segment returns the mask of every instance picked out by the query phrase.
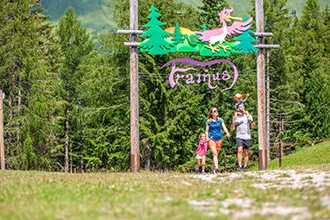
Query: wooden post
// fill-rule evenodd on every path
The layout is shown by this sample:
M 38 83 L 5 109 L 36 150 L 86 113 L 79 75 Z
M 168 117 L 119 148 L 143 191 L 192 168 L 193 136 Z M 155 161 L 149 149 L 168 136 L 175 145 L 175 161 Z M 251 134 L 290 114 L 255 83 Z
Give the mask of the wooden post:
M 281 141 L 279 144 L 279 167 L 282 167 L 282 163 L 283 151 L 283 144 Z
M 3 128 L 3 102 L 4 94 L 1 89 L 0 92 L 0 160 L 1 170 L 5 170 L 5 160 L 4 149 L 4 145 Z
M 130 47 L 130 126 L 131 130 L 130 134 L 131 152 L 131 172 L 140 172 L 140 159 L 139 136 L 139 102 L 138 79 L 138 48 L 139 44 L 138 39 L 138 34 L 142 34 L 143 32 L 142 30 L 138 30 L 138 0 L 130 0 L 130 30 L 118 30 L 117 33 L 120 34 L 130 34 L 130 42 L 124 42 L 124 45 Z
M 139 136 L 139 102 L 138 79 L 138 46 L 131 46 L 130 49 L 130 110 L 131 144 L 131 172 L 140 172 L 140 159 Z M 130 0 L 130 30 L 138 30 L 138 0 Z M 130 35 L 130 42 L 138 42 L 138 35 L 134 33 Z
M 269 68 L 270 56 L 270 52 L 268 49 L 267 53 L 266 68 L 267 69 L 266 76 L 266 150 L 267 154 L 266 157 L 267 163 L 271 160 L 270 155 L 270 72 Z
M 266 127 L 265 118 L 265 69 L 264 48 L 260 48 L 257 52 L 257 86 L 258 108 L 258 134 L 259 153 L 258 151 L 259 159 L 259 170 L 263 170 L 266 169 L 266 165 L 267 161 L 265 157 L 266 155 L 265 151 L 266 141 L 266 130 L 265 125 Z M 256 16 L 256 32 L 264 33 L 264 26 L 263 17 L 264 19 L 263 10 L 263 0 L 255 0 Z M 259 35 L 258 39 L 260 44 L 264 44 L 264 37 Z

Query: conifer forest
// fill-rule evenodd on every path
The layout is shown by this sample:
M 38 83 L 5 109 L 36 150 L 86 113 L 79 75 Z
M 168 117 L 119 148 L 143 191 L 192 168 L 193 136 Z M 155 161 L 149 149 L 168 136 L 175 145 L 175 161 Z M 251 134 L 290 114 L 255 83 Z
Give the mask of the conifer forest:
M 117 34 L 116 30 L 92 35 L 82 26 L 72 7 L 68 7 L 64 15 L 56 23 L 48 22 L 41 0 L 2 0 L 0 4 L 0 90 L 4 92 L 3 107 L 3 125 L 6 169 L 74 172 L 85 171 L 129 171 L 131 163 L 130 159 L 130 49 L 123 43 L 129 41 L 129 35 Z M 266 71 L 269 76 L 269 96 L 270 146 L 274 146 L 281 142 L 292 143 L 330 138 L 330 6 L 321 7 L 317 0 L 306 0 L 301 17 L 292 16 L 290 9 L 285 6 L 287 0 L 264 0 L 264 31 L 273 33 L 273 37 L 267 37 L 264 43 L 281 45 L 278 49 L 266 50 L 267 62 Z M 172 89 L 168 82 L 169 70 L 159 68 L 172 59 L 185 57 L 205 62 L 212 59 L 208 57 L 202 57 L 195 53 L 180 53 L 152 55 L 139 52 L 139 117 L 140 153 L 141 169 L 152 170 L 179 170 L 185 167 L 192 168 L 195 164 L 195 153 L 198 143 L 198 135 L 205 130 L 205 123 L 210 108 L 215 105 L 230 131 L 231 138 L 225 137 L 221 154 L 236 154 L 235 132 L 229 128 L 235 111 L 233 96 L 237 93 L 251 94 L 245 106 L 257 121 L 257 92 L 256 53 L 234 54 L 227 58 L 237 66 L 239 76 L 234 86 L 230 90 L 222 91 L 220 87 L 213 90 L 205 83 L 187 85 L 179 84 Z M 162 15 L 160 20 L 166 23 L 165 27 L 174 27 L 179 20 L 181 27 L 188 27 L 192 30 L 200 30 L 203 23 L 210 29 L 220 26 L 217 12 L 229 6 L 226 0 L 202 0 L 202 6 L 197 8 L 171 0 L 145 0 L 139 6 L 139 29 L 144 30 L 148 20 L 150 6 L 154 4 Z M 129 1 L 109 0 L 115 20 L 117 30 L 129 30 Z M 258 151 L 258 129 L 253 129 L 252 151 Z M 254 5 L 252 10 L 247 16 L 255 17 Z M 236 164 L 235 157 L 226 164 Z M 255 20 L 251 29 L 255 31 Z

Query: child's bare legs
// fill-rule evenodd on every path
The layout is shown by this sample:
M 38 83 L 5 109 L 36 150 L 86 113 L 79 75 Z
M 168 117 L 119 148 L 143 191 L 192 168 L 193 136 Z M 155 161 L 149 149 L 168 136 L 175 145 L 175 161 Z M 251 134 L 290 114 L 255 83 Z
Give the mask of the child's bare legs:
M 197 159 L 197 164 L 196 168 L 198 168 L 198 170 L 201 165 L 201 159 Z
M 203 157 L 202 160 L 202 173 L 206 172 L 205 171 L 206 157 Z
M 196 173 L 200 172 L 199 171 L 199 167 L 200 169 L 202 159 L 197 159 L 197 164 L 195 170 Z

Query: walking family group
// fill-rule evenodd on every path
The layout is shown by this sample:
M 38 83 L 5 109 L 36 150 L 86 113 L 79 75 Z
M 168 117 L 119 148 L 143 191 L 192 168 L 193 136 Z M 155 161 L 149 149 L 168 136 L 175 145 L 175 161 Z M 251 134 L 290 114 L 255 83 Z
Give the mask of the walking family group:
M 230 134 L 225 124 L 225 121 L 219 115 L 219 110 L 215 107 L 211 107 L 209 111 L 207 119 L 205 125 L 205 132 L 200 133 L 198 147 L 195 153 L 196 153 L 197 164 L 195 170 L 196 173 L 200 173 L 205 174 L 206 158 L 207 150 L 210 149 L 212 153 L 212 168 L 211 173 L 215 174 L 219 172 L 218 160 L 218 156 L 220 151 L 222 147 L 223 132 L 226 134 L 227 138 L 230 138 Z M 231 125 L 232 130 L 236 130 L 237 159 L 238 165 L 237 170 L 246 172 L 248 167 L 249 156 L 249 152 L 251 145 L 251 135 L 250 128 L 255 128 L 255 123 L 254 125 L 253 119 L 249 112 L 245 110 L 245 104 L 250 94 L 247 94 L 243 100 L 244 94 L 237 93 L 234 97 L 235 103 L 235 113 Z M 243 152 L 244 154 L 244 161 L 243 158 Z

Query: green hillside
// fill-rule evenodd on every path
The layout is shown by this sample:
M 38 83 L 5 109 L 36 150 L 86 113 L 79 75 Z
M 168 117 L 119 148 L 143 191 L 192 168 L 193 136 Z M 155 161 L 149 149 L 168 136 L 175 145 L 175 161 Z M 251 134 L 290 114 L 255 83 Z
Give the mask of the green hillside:
M 48 11 L 47 15 L 51 16 L 49 20 L 55 22 L 62 16 L 63 16 L 68 6 L 72 6 L 82 23 L 82 25 L 88 29 L 88 31 L 98 31 L 102 32 L 107 31 L 112 31 L 115 26 L 113 15 L 111 8 L 110 1 L 108 0 L 46 0 L 42 0 L 42 6 Z M 252 8 L 250 1 L 246 1 L 228 0 L 229 4 L 235 8 L 234 16 L 243 16 L 247 14 Z M 301 16 L 303 7 L 306 1 L 307 0 L 288 0 L 287 7 L 296 10 L 297 16 Z M 197 7 L 202 5 L 202 0 L 178 0 L 176 1 L 192 5 L 197 8 Z M 329 0 L 318 0 L 323 8 L 328 4 L 329 4 Z
M 326 141 L 315 145 L 316 146 L 307 146 L 298 150 L 295 152 L 289 155 L 283 157 L 282 163 L 282 167 L 285 168 L 293 168 L 299 166 L 313 165 L 320 164 L 329 164 L 330 162 L 330 142 Z M 275 159 L 268 164 L 268 168 L 278 168 L 279 164 L 279 163 L 278 159 Z
M 227 0 L 229 4 L 230 5 L 234 7 L 234 15 L 237 16 L 242 16 L 246 15 L 248 11 L 252 9 L 252 5 L 251 5 L 250 1 L 243 1 L 231 0 Z M 178 2 L 182 2 L 186 4 L 190 4 L 194 6 L 195 7 L 201 6 L 202 4 L 202 0 L 177 0 Z
M 249 12 L 252 8 L 250 1 L 227 0 L 228 4 L 234 7 L 235 10 L 234 15 L 241 16 L 243 16 Z M 301 16 L 303 8 L 305 4 L 306 0 L 288 0 L 287 7 L 291 9 L 296 11 L 296 16 Z M 202 0 L 177 0 L 177 1 L 192 5 L 197 7 L 202 5 Z M 330 5 L 330 1 L 328 0 L 318 0 L 322 8 L 324 8 L 327 4 Z
M 71 1 L 65 0 L 42 0 L 42 7 L 48 11 L 47 13 L 50 17 L 49 21 L 57 22 L 60 17 L 64 16 L 66 9 L 71 5 L 74 9 L 75 13 L 81 21 L 83 26 L 87 28 L 91 32 L 96 30 L 101 32 L 108 31 L 112 31 L 115 26 L 114 18 L 112 17 L 112 13 L 111 6 L 109 6 L 109 0 L 69 0 Z

